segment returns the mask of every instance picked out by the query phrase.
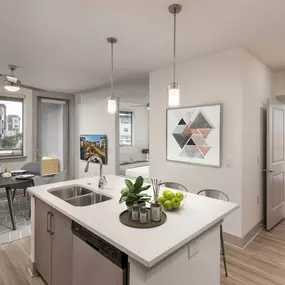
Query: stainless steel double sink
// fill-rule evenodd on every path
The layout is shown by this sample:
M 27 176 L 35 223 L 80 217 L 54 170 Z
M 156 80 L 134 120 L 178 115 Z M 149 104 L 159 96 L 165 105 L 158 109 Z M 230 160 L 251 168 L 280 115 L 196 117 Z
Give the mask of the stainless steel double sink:
M 99 203 L 110 200 L 111 198 L 101 193 L 92 191 L 88 189 L 81 186 L 75 185 L 76 186 L 72 185 L 64 187 L 51 189 L 47 191 L 57 197 L 74 206 L 79 207 L 89 206 L 90 205 Z

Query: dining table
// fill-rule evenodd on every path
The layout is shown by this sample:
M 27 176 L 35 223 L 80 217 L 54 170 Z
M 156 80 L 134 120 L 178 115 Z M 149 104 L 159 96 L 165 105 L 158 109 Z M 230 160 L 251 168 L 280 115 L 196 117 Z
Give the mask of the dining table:
M 13 202 L 12 193 L 13 189 L 23 189 L 34 186 L 34 181 L 32 178 L 26 179 L 18 179 L 14 176 L 7 178 L 0 177 L 0 188 L 5 188 L 6 192 L 7 199 L 11 218 L 13 230 L 16 230 L 15 215 L 14 217 Z

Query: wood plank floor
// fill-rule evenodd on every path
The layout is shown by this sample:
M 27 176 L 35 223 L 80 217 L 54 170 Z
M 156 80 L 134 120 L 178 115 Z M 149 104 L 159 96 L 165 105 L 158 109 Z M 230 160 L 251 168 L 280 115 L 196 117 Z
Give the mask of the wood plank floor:
M 285 285 L 285 223 L 284 221 L 270 232 L 262 231 L 256 239 L 244 250 L 229 246 L 226 246 L 229 276 L 228 278 L 224 277 L 224 271 L 221 265 L 221 285 Z M 31 278 L 27 270 L 28 264 L 28 257 L 30 253 L 30 238 L 27 238 L 0 246 L 0 285 L 46 285 L 44 281 L 39 277 Z
M 30 237 L 24 239 L 13 242 L 8 243 L 0 246 L 0 285 L 46 285 L 46 283 L 39 277 L 32 278 L 29 273 L 27 269 L 29 264 L 28 259 L 30 252 Z
M 221 285 L 285 285 L 285 222 L 283 221 L 270 232 L 262 231 L 254 241 L 243 250 L 229 246 L 226 246 L 227 261 L 228 266 L 229 278 L 221 277 Z M 224 276 L 224 271 L 221 265 L 221 274 Z

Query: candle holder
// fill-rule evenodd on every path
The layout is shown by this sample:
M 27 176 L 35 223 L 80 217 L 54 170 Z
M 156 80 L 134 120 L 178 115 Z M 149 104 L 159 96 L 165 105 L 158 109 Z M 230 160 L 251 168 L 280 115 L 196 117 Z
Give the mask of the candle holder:
M 161 220 L 162 214 L 162 207 L 158 202 L 159 193 L 160 189 L 161 180 L 155 179 L 151 179 L 154 195 L 154 201 L 151 202 L 150 210 L 151 212 L 151 220 L 156 222 Z

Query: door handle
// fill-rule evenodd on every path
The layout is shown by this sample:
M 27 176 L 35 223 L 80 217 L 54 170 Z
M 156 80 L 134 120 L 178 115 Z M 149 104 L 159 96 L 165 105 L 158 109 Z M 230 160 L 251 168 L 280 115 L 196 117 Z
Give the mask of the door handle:
M 50 216 L 51 212 L 49 210 L 47 213 L 47 233 L 50 233 Z
M 264 172 L 275 173 L 276 171 L 271 169 L 267 170 L 269 169 L 263 169 Z
M 54 226 L 54 215 L 51 211 L 50 214 L 50 235 L 53 235 L 54 233 L 54 228 L 53 230 Z

